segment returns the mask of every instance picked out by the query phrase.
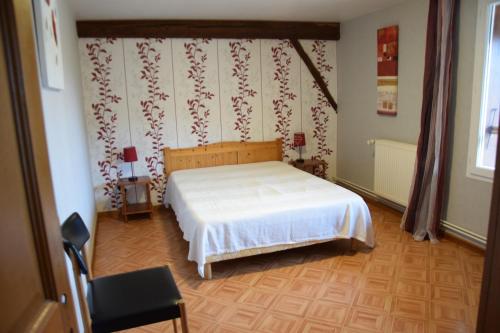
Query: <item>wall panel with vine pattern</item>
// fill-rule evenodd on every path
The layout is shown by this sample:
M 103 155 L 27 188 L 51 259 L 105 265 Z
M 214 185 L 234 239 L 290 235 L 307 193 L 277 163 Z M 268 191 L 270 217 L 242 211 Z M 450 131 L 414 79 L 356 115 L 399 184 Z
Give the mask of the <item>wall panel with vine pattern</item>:
M 298 154 L 292 146 L 294 132 L 305 131 L 307 140 L 303 156 L 324 159 L 329 163 L 328 176 L 335 176 L 336 152 L 336 114 L 317 88 L 309 72 L 289 42 L 283 40 L 166 39 L 80 39 L 81 64 L 88 132 L 92 160 L 93 178 L 97 204 L 100 211 L 115 209 L 121 202 L 115 191 L 117 177 L 130 175 L 130 166 L 121 160 L 121 152 L 124 146 L 136 145 L 140 161 L 135 163 L 136 174 L 150 175 L 153 181 L 153 199 L 155 204 L 162 203 L 166 181 L 163 173 L 163 161 L 161 151 L 165 146 L 187 147 L 222 141 L 261 141 L 281 137 L 284 141 L 284 155 L 286 160 L 297 158 Z M 304 48 L 328 83 L 332 95 L 336 98 L 336 43 L 331 41 L 301 41 Z

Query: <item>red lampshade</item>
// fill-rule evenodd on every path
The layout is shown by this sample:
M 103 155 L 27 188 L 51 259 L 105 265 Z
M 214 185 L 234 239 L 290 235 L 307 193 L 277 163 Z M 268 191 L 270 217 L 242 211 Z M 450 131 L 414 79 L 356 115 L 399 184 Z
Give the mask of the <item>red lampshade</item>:
M 131 147 L 125 147 L 123 153 L 125 162 L 134 162 L 138 160 L 137 155 L 136 148 L 133 146 L 129 146 Z
M 305 146 L 306 142 L 305 141 L 305 134 L 302 132 L 296 132 L 298 133 L 294 133 L 294 147 L 301 147 Z

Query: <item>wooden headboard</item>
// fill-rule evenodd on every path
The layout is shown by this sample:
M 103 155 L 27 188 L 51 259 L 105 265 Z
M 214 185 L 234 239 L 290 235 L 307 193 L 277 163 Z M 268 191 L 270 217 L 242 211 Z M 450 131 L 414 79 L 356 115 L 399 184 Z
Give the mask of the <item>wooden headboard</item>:
M 198 147 L 172 149 L 168 147 L 164 149 L 164 159 L 166 176 L 168 177 L 171 172 L 178 170 L 199 168 L 216 166 L 240 164 L 269 161 L 282 161 L 282 142 L 280 138 L 273 141 L 255 142 L 226 142 L 216 143 Z

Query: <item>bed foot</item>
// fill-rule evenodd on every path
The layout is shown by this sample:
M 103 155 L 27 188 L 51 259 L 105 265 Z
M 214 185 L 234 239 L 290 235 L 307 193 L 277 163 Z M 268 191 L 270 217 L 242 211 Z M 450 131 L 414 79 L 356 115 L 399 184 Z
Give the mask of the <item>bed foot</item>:
M 204 278 L 207 280 L 211 280 L 212 278 L 212 272 L 211 263 L 208 263 L 204 264 Z
M 351 238 L 349 240 L 349 253 L 351 253 L 351 254 L 355 253 L 355 247 L 354 240 L 355 239 Z

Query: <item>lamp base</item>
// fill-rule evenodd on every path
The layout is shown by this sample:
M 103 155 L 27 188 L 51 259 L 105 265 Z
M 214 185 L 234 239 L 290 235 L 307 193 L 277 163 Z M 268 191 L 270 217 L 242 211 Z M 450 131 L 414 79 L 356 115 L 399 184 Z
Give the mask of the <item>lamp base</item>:
M 129 177 L 128 179 L 130 182 L 134 182 L 138 180 L 138 177 L 134 176 L 133 177 Z
M 302 146 L 299 146 L 299 157 L 296 161 L 296 163 L 303 164 L 304 164 L 305 160 L 302 157 Z

